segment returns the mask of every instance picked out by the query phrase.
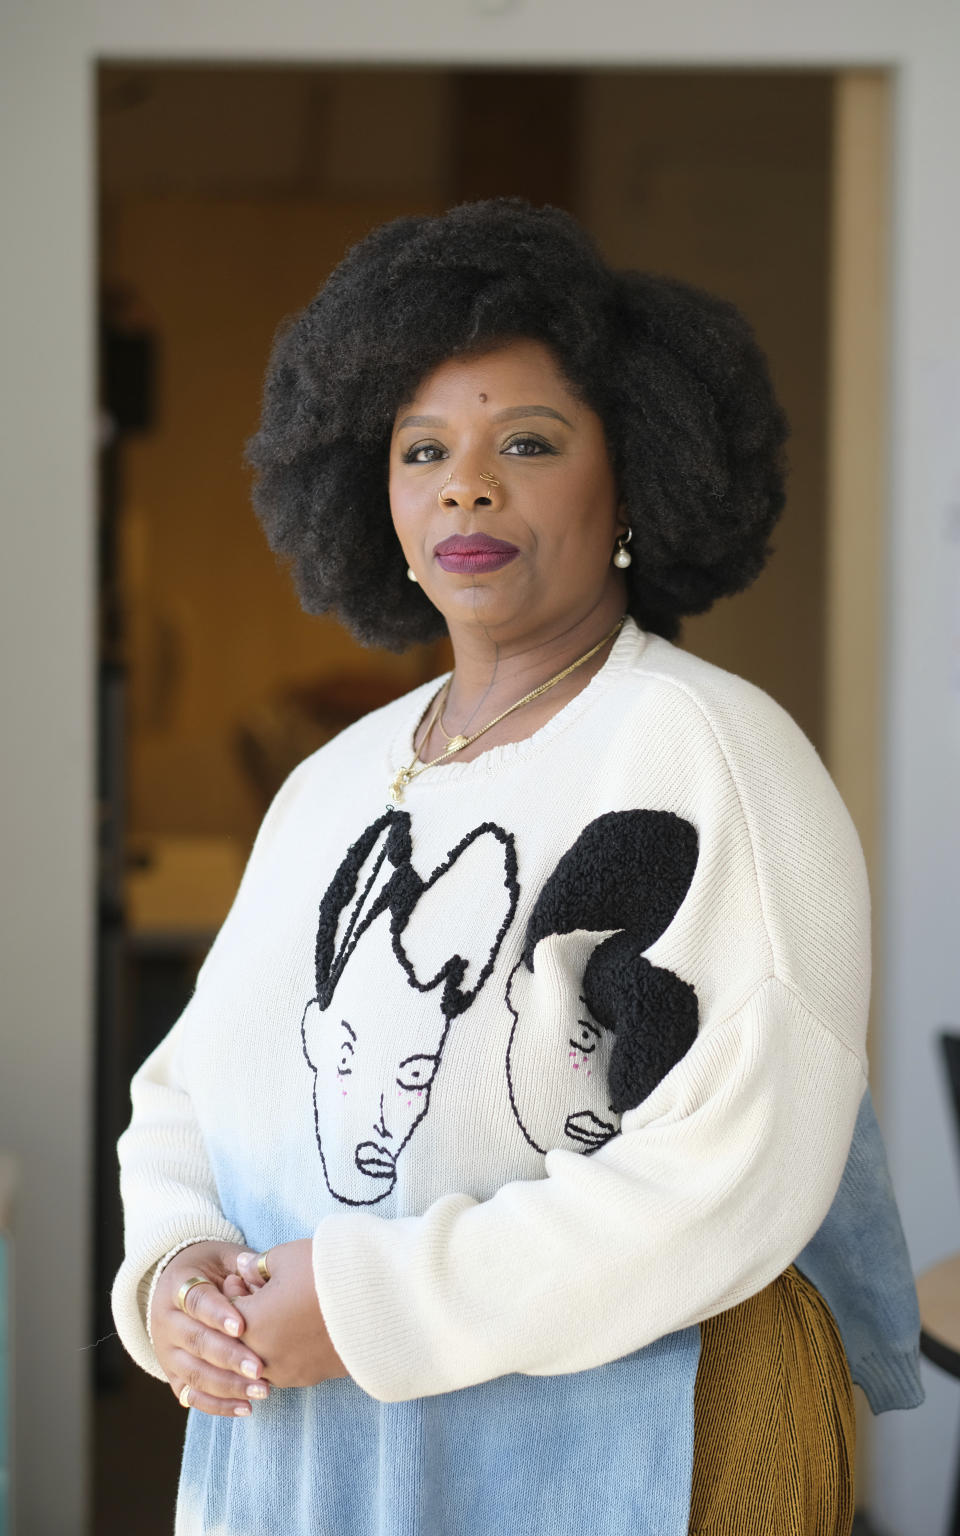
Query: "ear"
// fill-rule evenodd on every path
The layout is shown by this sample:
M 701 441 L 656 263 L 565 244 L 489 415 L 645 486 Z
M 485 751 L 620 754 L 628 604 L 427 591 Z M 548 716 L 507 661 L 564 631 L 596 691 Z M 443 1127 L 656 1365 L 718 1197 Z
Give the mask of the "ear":
M 308 1065 L 316 1070 L 315 1063 L 311 1051 L 312 1040 L 318 1023 L 319 1005 L 317 998 L 313 998 L 308 1001 L 301 1020 L 301 1040 L 303 1052 Z
M 597 931 L 628 930 L 643 950 L 649 947 L 671 924 L 692 882 L 698 854 L 698 837 L 692 824 L 671 812 L 643 810 L 606 813 L 589 823 L 560 861 L 542 889 L 528 923 L 523 955 L 530 967 L 536 943 L 549 934 L 585 929 Z
M 402 883 L 401 871 L 409 868 L 410 851 L 409 816 L 405 813 L 388 812 L 367 828 L 345 855 L 321 901 L 315 952 L 317 995 L 320 1007 L 326 1008 L 341 973 L 359 938 L 374 919 L 398 901 L 397 883 Z
M 394 951 L 413 985 L 425 993 L 442 984 L 441 1011 L 449 1019 L 468 1009 L 489 975 L 516 911 L 519 894 L 514 837 L 496 824 L 486 822 L 466 835 L 425 882 L 413 908 L 394 917 Z

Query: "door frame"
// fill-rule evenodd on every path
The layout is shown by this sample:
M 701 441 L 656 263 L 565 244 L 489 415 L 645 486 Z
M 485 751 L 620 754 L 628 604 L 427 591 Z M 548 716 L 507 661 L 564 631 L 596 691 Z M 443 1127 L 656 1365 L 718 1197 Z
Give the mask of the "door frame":
M 945 1232 L 960 1219 L 945 1100 L 939 1099 L 930 1045 L 938 1022 L 960 1013 L 950 913 L 960 910 L 960 841 L 953 786 L 960 776 L 960 700 L 949 684 L 958 572 L 945 514 L 960 489 L 955 427 L 944 398 L 960 401 L 960 327 L 954 277 L 960 269 L 960 193 L 951 172 L 950 147 L 960 141 L 960 101 L 953 86 L 960 17 L 936 0 L 792 4 L 677 0 L 670 11 L 599 0 L 586 9 L 563 0 L 411 0 L 403 8 L 368 0 L 337 8 L 304 6 L 301 0 L 202 0 L 192 7 L 112 0 L 86 5 L 67 0 L 14 1 L 0 64 L 0 144 L 6 230 L 0 258 L 8 346 L 1 361 L 8 442 L 0 459 L 0 501 L 5 513 L 0 678 L 3 690 L 6 918 L 0 938 L 7 997 L 0 1135 L 21 1160 L 16 1251 L 16 1498 L 20 1529 L 77 1535 L 88 1490 L 88 1206 L 90 1187 L 94 822 L 93 659 L 95 651 L 94 72 L 98 61 L 176 60 L 579 67 L 806 68 L 883 72 L 890 83 L 889 301 L 876 300 L 886 320 L 879 409 L 887 419 L 858 469 L 846 455 L 856 403 L 848 372 L 857 347 L 845 339 L 835 360 L 832 584 L 827 619 L 831 635 L 831 760 L 883 875 L 874 1060 L 882 1068 L 884 1128 L 908 1237 L 917 1267 L 942 1255 Z M 925 1408 L 882 1420 L 874 1491 L 891 1523 L 920 1532 L 917 1509 L 933 1528 L 957 1411 L 932 1385 Z M 875 591 L 859 630 L 847 594 L 876 534 L 887 479 Z M 837 97 L 855 180 L 857 135 L 873 110 L 854 89 Z M 862 759 L 881 740 L 884 771 L 861 807 Z M 842 318 L 854 315 L 856 261 L 837 266 Z M 856 732 L 846 710 L 861 685 L 872 699 Z

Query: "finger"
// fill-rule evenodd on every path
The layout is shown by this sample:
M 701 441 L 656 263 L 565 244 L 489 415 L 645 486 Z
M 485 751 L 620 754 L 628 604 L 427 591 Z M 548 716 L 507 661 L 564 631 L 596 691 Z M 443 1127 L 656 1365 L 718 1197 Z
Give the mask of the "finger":
M 249 1401 L 221 1399 L 207 1395 L 183 1381 L 171 1379 L 171 1388 L 183 1408 L 195 1408 L 212 1416 L 247 1417 L 253 1412 Z
M 251 1291 L 262 1288 L 266 1281 L 256 1264 L 261 1255 L 245 1252 L 241 1252 L 237 1257 L 237 1263 L 239 1271 Z
M 241 1274 L 228 1274 L 223 1283 L 223 1294 L 231 1301 L 238 1297 L 248 1297 L 252 1292 Z
M 222 1293 L 217 1285 L 211 1282 L 192 1287 L 187 1293 L 181 1310 L 188 1316 L 215 1330 L 236 1338 L 241 1334 L 245 1325 L 243 1316 Z
M 175 1347 L 180 1347 L 189 1355 L 218 1368 L 229 1371 L 249 1381 L 258 1379 L 263 1373 L 263 1362 L 246 1344 L 232 1340 L 214 1330 L 209 1330 L 196 1323 L 189 1323 L 175 1342 Z
M 246 1381 L 255 1380 L 263 1375 L 263 1361 L 243 1343 L 235 1341 L 213 1329 L 209 1329 L 196 1319 L 182 1318 L 174 1321 L 171 1342 L 174 1348 L 180 1350 L 196 1364 L 200 1361 L 230 1372 Z M 190 1380 L 189 1373 L 184 1370 L 183 1374 Z
M 247 1380 L 229 1370 L 219 1368 L 178 1349 L 174 1349 L 169 1357 L 172 1377 L 190 1387 L 192 1392 L 227 1401 L 255 1401 L 265 1399 L 269 1394 L 269 1386 L 262 1378 L 254 1381 Z

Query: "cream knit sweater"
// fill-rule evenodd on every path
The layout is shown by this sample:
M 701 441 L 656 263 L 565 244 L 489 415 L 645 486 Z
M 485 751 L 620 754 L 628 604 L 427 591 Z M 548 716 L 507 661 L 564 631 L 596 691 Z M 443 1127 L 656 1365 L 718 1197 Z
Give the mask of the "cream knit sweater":
M 182 1017 L 133 1079 L 133 1121 L 119 1143 L 128 1251 L 114 1288 L 120 1338 L 144 1369 L 160 1374 L 145 1328 L 146 1297 L 158 1263 L 174 1248 L 212 1236 L 261 1248 L 312 1233 L 316 1289 L 333 1342 L 358 1386 L 385 1403 L 437 1394 L 513 1373 L 559 1375 L 606 1363 L 744 1300 L 786 1269 L 821 1224 L 840 1181 L 864 1088 L 869 974 L 869 900 L 859 839 L 823 764 L 799 728 L 766 693 L 627 622 L 602 670 L 530 739 L 422 773 L 390 811 L 387 786 L 411 754 L 412 731 L 438 684 L 429 684 L 359 722 L 294 769 L 266 813 L 237 895 Z

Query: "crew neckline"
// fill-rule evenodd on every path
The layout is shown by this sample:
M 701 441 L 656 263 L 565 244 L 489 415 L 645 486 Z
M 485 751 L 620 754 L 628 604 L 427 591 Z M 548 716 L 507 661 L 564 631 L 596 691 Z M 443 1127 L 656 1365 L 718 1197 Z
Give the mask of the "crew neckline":
M 415 793 L 443 783 L 461 783 L 465 780 L 488 777 L 512 763 L 521 761 L 544 750 L 557 735 L 570 728 L 637 660 L 645 648 L 647 635 L 628 614 L 605 662 L 584 687 L 553 716 L 529 736 L 519 741 L 495 745 L 468 762 L 451 762 L 437 766 L 436 770 L 418 775 L 404 790 L 403 807 Z M 391 741 L 386 757 L 387 784 L 393 781 L 400 768 L 408 765 L 414 753 L 413 737 L 426 705 L 451 674 L 446 672 L 415 690 L 409 697 L 409 707 Z

